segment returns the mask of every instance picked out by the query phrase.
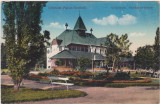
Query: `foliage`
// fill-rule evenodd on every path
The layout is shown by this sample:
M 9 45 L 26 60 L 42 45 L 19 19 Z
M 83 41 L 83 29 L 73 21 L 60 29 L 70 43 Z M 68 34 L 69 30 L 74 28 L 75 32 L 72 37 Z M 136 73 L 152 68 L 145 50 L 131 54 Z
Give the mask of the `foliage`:
M 1 71 L 8 72 L 9 72 L 9 69 L 1 69 Z
M 89 59 L 85 57 L 82 57 L 78 59 L 78 65 L 80 66 L 80 70 L 78 71 L 85 72 L 87 68 L 90 64 L 91 63 Z
M 155 64 L 154 59 L 154 51 L 152 46 L 147 45 L 143 47 L 139 47 L 137 50 L 137 52 L 135 56 L 136 68 L 148 69 L 153 68 L 154 68 Z
M 5 43 L 6 43 L 7 57 L 7 61 L 8 69 L 10 70 L 14 85 L 14 90 L 17 91 L 19 90 L 19 87 L 22 80 L 29 72 L 31 68 L 32 67 L 33 67 L 44 51 L 45 45 L 44 43 L 49 43 L 45 40 L 48 40 L 46 36 L 46 32 L 45 31 L 43 36 L 40 32 L 41 28 L 40 24 L 42 23 L 41 19 L 41 15 L 43 7 L 44 7 L 46 2 L 6 2 L 4 3 L 3 4 L 3 10 L 5 18 L 4 19 L 5 23 L 3 27 L 4 29 L 4 36 L 6 40 Z
M 1 69 L 3 69 L 7 68 L 6 58 L 7 54 L 6 51 L 6 47 L 4 43 L 1 43 Z
M 121 57 L 123 57 L 131 55 L 130 53 L 131 53 L 129 50 L 129 48 L 131 44 L 128 39 L 128 35 L 127 34 L 123 35 L 120 37 L 117 36 L 119 35 L 113 34 L 111 32 L 111 34 L 107 36 L 107 41 L 105 42 L 105 46 L 107 46 L 107 50 L 105 63 L 107 64 L 111 64 L 112 62 L 112 66 L 114 70 L 117 64 L 118 64 L 120 56 Z
M 87 72 L 83 73 L 85 72 L 75 71 L 64 71 L 60 72 L 56 70 L 53 70 L 53 71 L 49 73 L 49 75 L 53 76 L 51 75 L 56 76 L 66 76 L 64 77 L 69 76 L 71 77 L 72 76 L 80 78 L 89 78 L 94 75 L 96 75 L 90 72 Z
M 108 83 L 110 84 L 106 84 L 105 87 L 111 87 L 122 88 L 132 86 L 159 86 L 158 83 L 153 83 L 155 84 L 151 83 Z
M 55 64 L 58 66 L 62 66 L 63 64 L 62 60 L 58 59 L 55 61 Z
M 160 70 L 160 33 L 159 28 L 158 26 L 156 33 L 155 42 L 154 46 L 155 54 L 155 58 L 154 56 L 155 60 L 155 70 Z
M 43 90 L 35 89 L 25 88 L 21 88 L 19 92 L 17 93 L 15 93 L 12 91 L 13 87 L 11 86 L 6 86 L 2 85 L 2 91 L 1 89 L 2 95 L 1 97 L 2 103 L 7 103 L 22 102 L 33 101 L 37 101 L 51 99 L 67 98 L 80 97 L 88 95 L 85 92 L 73 90 L 67 90 L 69 91 L 63 90 Z
M 130 72 L 130 77 L 138 78 L 139 77 L 150 77 L 152 74 L 151 73 L 147 74 L 143 72 L 139 72 L 137 71 L 135 72 Z
M 123 72 L 117 72 L 115 76 L 114 75 L 114 79 L 121 80 L 126 80 L 130 79 L 130 77 L 127 73 Z
M 73 74 L 73 76 L 81 78 L 85 78 L 83 79 L 88 78 L 89 78 L 93 76 L 93 75 L 95 75 L 90 72 L 84 72 L 86 73 L 82 72 L 77 72 Z
M 55 69 L 53 70 L 48 74 L 52 75 L 56 75 L 60 72 L 59 71 Z
M 38 76 L 42 76 L 47 77 L 49 74 L 45 72 L 46 73 L 38 73 Z

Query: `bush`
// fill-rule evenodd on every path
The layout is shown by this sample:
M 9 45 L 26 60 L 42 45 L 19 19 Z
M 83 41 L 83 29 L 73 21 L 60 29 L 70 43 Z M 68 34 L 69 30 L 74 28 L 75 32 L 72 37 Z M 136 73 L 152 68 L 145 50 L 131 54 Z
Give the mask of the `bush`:
M 80 72 L 76 72 L 76 74 L 75 72 L 73 76 L 83 78 L 89 78 L 93 76 L 93 75 L 95 75 L 90 72 L 84 72 L 86 73 Z
M 63 90 L 44 90 L 36 89 L 24 88 L 20 88 L 19 92 L 15 93 L 13 91 L 13 86 L 6 86 L 2 85 L 1 95 L 1 99 L 2 103 L 10 103 L 19 102 L 34 101 L 44 100 L 51 99 L 67 98 L 80 97 L 88 95 L 85 92 L 73 90 L 67 90 L 69 91 Z
M 46 73 L 38 73 L 38 76 L 42 76 L 47 77 L 49 74 L 45 72 Z
M 78 59 L 78 64 L 80 67 L 79 71 L 84 72 L 85 72 L 87 68 L 90 64 L 90 60 L 88 58 L 82 57 Z
M 130 75 L 130 70 L 128 73 L 129 77 Z
M 52 75 L 56 75 L 59 74 L 59 71 L 55 69 L 48 74 Z
M 119 72 L 115 74 L 117 75 L 114 76 L 114 79 L 119 80 L 126 80 L 130 79 L 130 77 L 127 73 L 123 72 Z
M 55 62 L 56 65 L 58 66 L 62 66 L 63 64 L 62 60 L 57 59 Z

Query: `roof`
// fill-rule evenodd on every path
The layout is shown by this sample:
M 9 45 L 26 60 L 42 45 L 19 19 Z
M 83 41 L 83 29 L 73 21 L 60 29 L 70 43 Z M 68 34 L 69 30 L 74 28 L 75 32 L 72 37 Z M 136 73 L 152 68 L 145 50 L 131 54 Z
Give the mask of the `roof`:
M 97 38 L 92 34 L 90 33 L 85 33 L 85 36 L 81 36 L 74 30 L 67 30 L 69 29 L 66 30 L 60 34 L 57 38 L 57 39 L 62 40 L 63 40 L 61 44 L 61 46 L 66 46 L 72 43 L 77 44 L 91 45 L 95 45 L 96 43 Z
M 96 53 L 87 52 L 79 51 L 68 50 L 64 50 L 59 53 L 51 57 L 51 59 L 65 59 L 63 58 L 68 59 L 75 59 L 83 57 L 86 57 L 90 59 L 91 60 L 92 60 L 94 56 L 95 58 L 95 60 L 103 60 L 106 58 L 100 54 Z
M 85 33 L 85 35 L 83 36 L 79 35 L 75 30 L 71 30 L 67 29 L 65 31 L 60 34 L 57 38 L 59 40 L 63 40 L 60 45 L 61 46 L 66 46 L 72 43 L 75 44 L 91 45 L 94 45 L 99 46 L 100 44 L 104 44 L 106 40 L 106 37 L 102 38 L 96 38 L 93 34 L 89 33 Z
M 85 26 L 81 17 L 80 15 L 79 18 L 78 18 L 76 23 L 74 27 L 74 30 L 83 30 L 87 31 L 86 27 Z
M 107 40 L 107 37 L 103 37 L 101 38 L 97 38 L 96 45 L 100 45 L 103 44 L 104 45 Z

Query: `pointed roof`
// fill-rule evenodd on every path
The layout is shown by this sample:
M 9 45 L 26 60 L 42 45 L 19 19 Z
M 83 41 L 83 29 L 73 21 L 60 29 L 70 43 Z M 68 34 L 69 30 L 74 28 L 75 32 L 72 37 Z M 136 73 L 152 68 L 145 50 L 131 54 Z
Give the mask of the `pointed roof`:
M 86 27 L 85 26 L 81 17 L 80 15 L 79 18 L 78 18 L 76 23 L 74 27 L 74 30 L 83 30 L 87 31 Z

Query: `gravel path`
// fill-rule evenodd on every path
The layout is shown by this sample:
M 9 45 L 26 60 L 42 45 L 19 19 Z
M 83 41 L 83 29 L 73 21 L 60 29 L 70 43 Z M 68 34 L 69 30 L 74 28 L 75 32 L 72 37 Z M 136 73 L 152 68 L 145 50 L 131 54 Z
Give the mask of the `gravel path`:
M 84 97 L 72 98 L 61 99 L 51 100 L 40 101 L 30 102 L 25 102 L 20 104 L 160 104 L 159 97 L 159 93 L 160 89 L 157 87 L 133 87 L 119 88 L 115 88 L 97 87 L 90 87 L 72 86 L 74 87 L 70 87 L 70 89 L 74 89 L 83 91 L 87 93 L 88 95 Z M 58 87 L 47 85 L 49 84 L 42 84 L 35 82 L 37 81 L 24 80 L 24 85 L 22 86 L 33 88 L 38 88 L 45 89 L 54 87 L 53 88 L 53 89 Z M 2 75 L 2 84 L 11 84 L 10 78 L 6 75 Z

